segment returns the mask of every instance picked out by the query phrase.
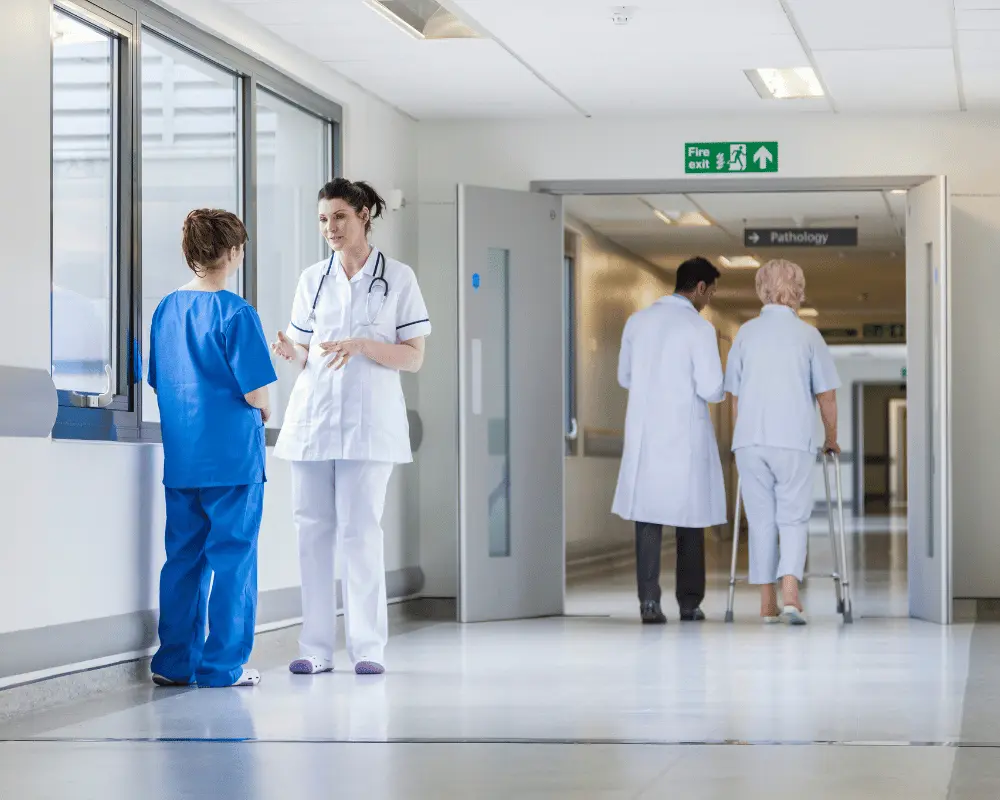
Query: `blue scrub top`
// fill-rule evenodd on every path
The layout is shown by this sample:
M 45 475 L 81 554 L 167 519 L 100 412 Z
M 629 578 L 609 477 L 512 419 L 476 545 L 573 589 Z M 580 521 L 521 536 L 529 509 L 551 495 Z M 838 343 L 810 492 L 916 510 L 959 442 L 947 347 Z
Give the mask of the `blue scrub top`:
M 785 306 L 766 305 L 759 317 L 744 324 L 738 332 L 728 358 L 724 389 L 738 398 L 738 412 L 732 447 L 734 451 L 744 447 L 763 446 L 814 452 L 824 443 L 817 430 L 816 395 L 840 388 L 840 380 L 830 350 L 819 331 L 800 319 L 794 310 Z
M 151 326 L 148 381 L 157 394 L 164 451 L 164 486 L 175 489 L 245 485 L 265 482 L 265 435 L 261 412 L 247 404 L 244 395 L 277 380 L 260 320 L 252 305 L 229 291 L 209 292 L 180 290 L 165 296 L 154 313 Z

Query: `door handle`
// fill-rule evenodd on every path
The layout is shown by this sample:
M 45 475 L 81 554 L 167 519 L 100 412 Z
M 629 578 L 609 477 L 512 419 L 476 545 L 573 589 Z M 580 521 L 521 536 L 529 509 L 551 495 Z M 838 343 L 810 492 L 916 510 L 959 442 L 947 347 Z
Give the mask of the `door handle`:
M 565 438 L 569 441 L 576 441 L 578 437 L 578 427 L 576 417 L 571 418 L 570 427 L 570 431 L 567 433 Z
M 83 393 L 75 391 L 70 392 L 70 399 L 73 406 L 83 408 L 105 408 L 112 403 L 114 395 L 112 373 L 110 365 L 105 365 L 106 385 L 107 388 L 101 393 Z

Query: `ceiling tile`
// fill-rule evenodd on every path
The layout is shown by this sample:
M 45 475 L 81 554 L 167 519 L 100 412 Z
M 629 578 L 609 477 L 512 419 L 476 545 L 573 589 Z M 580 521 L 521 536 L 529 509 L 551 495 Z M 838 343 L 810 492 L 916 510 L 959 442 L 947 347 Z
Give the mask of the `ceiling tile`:
M 760 99 L 743 72 L 751 68 L 804 66 L 809 62 L 778 0 L 701 0 L 697 3 L 661 0 L 638 5 L 628 26 L 614 26 L 608 0 L 449 0 L 448 6 L 472 17 L 532 68 L 528 68 L 495 41 L 416 41 L 355 0 L 223 0 L 237 13 L 243 13 L 378 96 L 417 118 L 505 117 L 575 115 L 574 103 L 595 116 L 706 112 L 781 114 L 830 110 L 828 100 L 774 101 Z M 812 47 L 853 48 L 950 47 L 948 0 L 789 0 Z M 884 108 L 931 111 L 956 108 L 953 67 L 920 48 L 910 57 L 819 52 L 820 70 L 841 110 Z M 972 105 L 991 96 L 990 82 L 999 83 L 978 42 L 964 35 L 990 31 L 996 15 L 976 11 L 1000 7 L 1000 0 L 957 0 L 964 21 L 962 58 Z M 534 69 L 559 90 L 555 91 L 531 73 Z
M 811 50 L 839 50 L 949 47 L 951 43 L 950 0 L 843 0 L 820 2 L 816 0 L 789 0 L 790 6 Z
M 582 0 L 456 0 L 460 7 L 579 105 L 594 114 L 627 112 L 638 113 L 689 110 L 716 110 L 780 112 L 829 109 L 827 102 L 779 103 L 761 100 L 743 71 L 760 66 L 782 67 L 807 65 L 808 61 L 777 0 L 702 0 L 697 4 L 664 3 L 639 7 L 628 26 L 615 26 L 611 20 L 611 6 L 602 1 Z M 705 25 L 705 19 L 719 20 L 719 24 Z
M 1000 8 L 992 10 L 957 11 L 956 15 L 956 27 L 958 31 L 967 30 L 1000 30 Z
M 846 52 L 841 50 L 816 53 L 817 64 L 840 111 L 898 111 L 903 110 L 926 111 L 959 111 L 959 105 L 953 52 L 949 50 L 895 50 Z

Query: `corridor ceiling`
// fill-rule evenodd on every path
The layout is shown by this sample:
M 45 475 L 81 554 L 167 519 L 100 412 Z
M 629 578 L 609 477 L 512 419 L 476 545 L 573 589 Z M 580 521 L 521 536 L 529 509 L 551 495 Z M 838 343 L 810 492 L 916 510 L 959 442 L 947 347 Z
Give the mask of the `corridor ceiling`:
M 754 288 L 755 268 L 726 268 L 720 257 L 754 256 L 760 264 L 770 258 L 785 257 L 802 265 L 807 281 L 807 304 L 819 313 L 808 320 L 823 328 L 904 322 L 906 293 L 905 244 L 906 197 L 886 192 L 769 193 L 692 194 L 659 196 L 567 196 L 564 200 L 568 227 L 583 225 L 658 269 L 669 283 L 678 263 L 693 255 L 706 256 L 723 271 L 716 297 L 717 305 L 744 318 L 755 315 L 761 307 Z M 858 247 L 837 248 L 745 248 L 744 227 L 825 227 L 858 227 Z M 667 224 L 654 214 L 657 209 L 670 218 L 698 214 L 708 225 Z
M 484 38 L 418 40 L 397 28 L 360 0 L 223 0 L 415 119 L 593 116 L 712 112 L 783 114 L 820 111 L 893 112 L 985 111 L 1000 107 L 1000 0 L 640 0 L 626 7 L 599 0 L 438 0 L 442 5 Z M 827 92 L 825 97 L 800 100 L 761 100 L 743 70 L 813 66 Z M 624 7 L 627 24 L 615 24 L 615 9 Z

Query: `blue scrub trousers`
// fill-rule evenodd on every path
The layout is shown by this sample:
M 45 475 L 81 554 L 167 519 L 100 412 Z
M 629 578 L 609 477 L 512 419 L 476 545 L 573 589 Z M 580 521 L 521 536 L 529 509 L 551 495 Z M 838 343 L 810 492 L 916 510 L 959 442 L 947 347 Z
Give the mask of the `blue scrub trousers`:
M 184 489 L 166 489 L 166 561 L 160 575 L 159 649 L 151 663 L 152 672 L 175 681 L 211 687 L 229 686 L 238 680 L 253 648 L 257 595 L 257 541 L 262 516 L 264 483 L 239 486 Z M 205 636 L 206 612 L 209 624 L 207 640 Z

